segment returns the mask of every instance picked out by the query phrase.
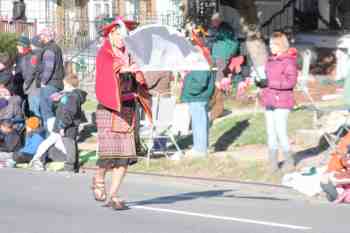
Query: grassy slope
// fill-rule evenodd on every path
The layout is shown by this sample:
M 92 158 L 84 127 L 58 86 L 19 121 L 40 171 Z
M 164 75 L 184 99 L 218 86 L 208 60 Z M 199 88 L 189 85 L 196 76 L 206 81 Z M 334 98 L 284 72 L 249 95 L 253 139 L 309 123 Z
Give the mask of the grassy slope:
M 144 172 L 150 172 L 173 175 L 219 178 L 224 178 L 236 180 L 279 183 L 279 176 L 269 176 L 267 170 L 267 164 L 262 161 L 238 161 L 228 156 L 222 157 L 210 157 L 209 159 L 197 160 L 185 160 L 178 162 L 173 162 L 166 159 L 162 159 L 152 160 L 149 168 L 144 160 L 141 161 L 130 169 L 131 171 Z M 212 126 L 211 131 L 210 142 L 214 151 L 229 151 L 239 146 L 257 144 L 264 144 L 266 140 L 265 124 L 263 112 L 255 115 L 250 114 L 246 115 L 230 117 Z M 310 128 L 312 125 L 312 117 L 311 113 L 303 111 L 297 111 L 291 113 L 289 120 L 289 134 L 293 136 L 296 130 L 302 128 Z M 88 166 L 93 166 L 95 162 L 95 152 L 83 155 L 82 158 Z M 182 143 L 190 144 L 188 141 Z

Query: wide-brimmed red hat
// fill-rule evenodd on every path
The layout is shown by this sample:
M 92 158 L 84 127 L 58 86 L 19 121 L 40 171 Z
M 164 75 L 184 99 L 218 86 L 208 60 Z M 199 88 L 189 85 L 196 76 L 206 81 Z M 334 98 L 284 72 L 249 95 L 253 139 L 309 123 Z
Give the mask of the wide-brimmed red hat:
M 113 29 L 114 28 L 119 26 L 121 28 L 125 27 L 124 28 L 124 30 L 130 31 L 135 29 L 137 26 L 138 25 L 137 22 L 128 20 L 123 20 L 123 18 L 121 17 L 116 17 L 116 19 L 111 22 L 112 23 L 106 25 L 102 27 L 102 33 L 104 37 L 107 37 L 109 34 Z

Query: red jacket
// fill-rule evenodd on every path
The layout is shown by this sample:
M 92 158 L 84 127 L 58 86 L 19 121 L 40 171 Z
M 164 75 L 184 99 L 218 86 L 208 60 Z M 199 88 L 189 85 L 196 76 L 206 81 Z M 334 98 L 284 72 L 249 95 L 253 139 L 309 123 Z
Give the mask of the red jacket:
M 290 49 L 288 53 L 278 56 L 271 56 L 268 60 L 265 69 L 268 81 L 267 87 L 262 90 L 261 99 L 262 105 L 265 107 L 279 108 L 286 109 L 292 109 L 295 103 L 293 91 L 294 87 L 296 86 L 298 73 L 297 68 L 297 51 L 294 49 Z

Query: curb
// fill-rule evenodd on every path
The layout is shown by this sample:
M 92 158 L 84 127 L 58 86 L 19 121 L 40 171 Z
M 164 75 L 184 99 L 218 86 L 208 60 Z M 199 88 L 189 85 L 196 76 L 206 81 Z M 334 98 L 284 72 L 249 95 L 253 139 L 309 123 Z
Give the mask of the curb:
M 177 179 L 181 179 L 199 181 L 216 182 L 232 184 L 252 185 L 269 187 L 280 188 L 288 190 L 291 190 L 292 188 L 286 186 L 273 184 L 270 183 L 258 182 L 241 181 L 226 179 L 220 179 L 212 178 L 198 177 L 184 176 L 168 175 L 156 173 L 138 172 L 127 172 L 130 174 L 137 175 L 141 175 L 157 177 L 166 178 Z M 82 167 L 80 171 L 93 171 L 97 170 L 97 167 L 93 167 L 87 168 Z

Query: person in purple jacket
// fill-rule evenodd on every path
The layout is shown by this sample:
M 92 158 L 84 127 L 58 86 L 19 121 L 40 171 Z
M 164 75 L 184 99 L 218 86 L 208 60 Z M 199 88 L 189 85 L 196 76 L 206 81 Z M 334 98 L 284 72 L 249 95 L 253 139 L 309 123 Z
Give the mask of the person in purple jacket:
M 273 173 L 279 170 L 278 152 L 279 146 L 281 147 L 285 160 L 282 166 L 282 170 L 286 171 L 294 167 L 294 160 L 291 153 L 288 136 L 288 115 L 293 108 L 295 103 L 293 91 L 294 87 L 296 86 L 298 73 L 297 68 L 297 53 L 296 49 L 290 47 L 287 37 L 284 33 L 276 32 L 271 36 L 270 43 L 271 55 L 266 64 L 265 70 L 267 78 L 267 86 L 262 90 L 261 97 L 262 104 L 266 109 L 265 113 L 269 152 L 268 156 L 271 170 Z
M 47 130 L 47 123 L 49 119 L 55 117 L 51 95 L 57 92 L 59 92 L 64 89 L 63 80 L 65 74 L 63 62 L 63 54 L 61 49 L 55 41 L 55 33 L 52 29 L 48 28 L 43 28 L 39 34 L 42 45 L 43 43 L 43 48 L 41 62 L 41 71 L 39 75 L 40 83 L 40 101 L 39 103 L 40 107 L 40 111 L 44 126 Z

